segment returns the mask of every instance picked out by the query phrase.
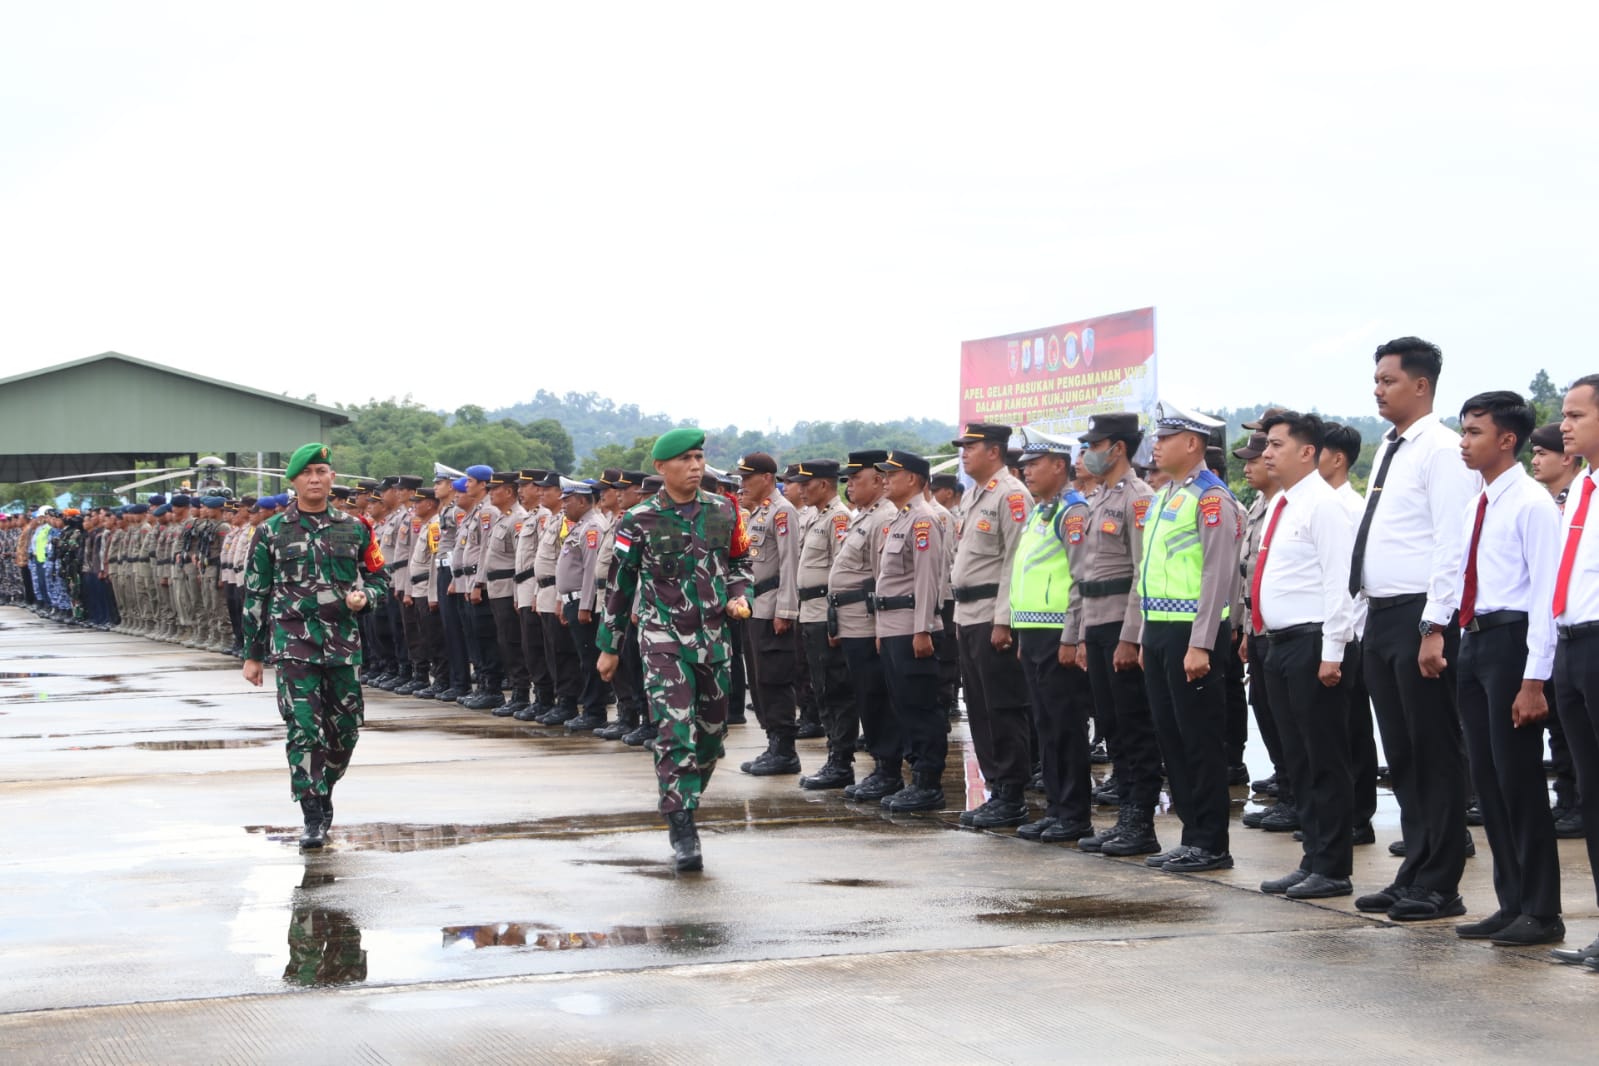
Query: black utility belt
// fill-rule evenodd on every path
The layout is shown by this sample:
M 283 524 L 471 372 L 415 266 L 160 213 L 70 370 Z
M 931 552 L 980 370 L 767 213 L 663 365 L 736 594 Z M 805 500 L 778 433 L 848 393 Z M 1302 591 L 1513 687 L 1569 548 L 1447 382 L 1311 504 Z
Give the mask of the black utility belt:
M 532 568 L 516 572 L 512 575 L 514 581 L 519 584 L 523 583 L 535 576 L 535 572 Z
M 1474 633 L 1516 623 L 1525 623 L 1529 621 L 1529 613 L 1524 611 L 1507 609 L 1476 614 L 1469 624 L 1462 627 L 1465 631 Z
M 825 597 L 828 593 L 828 588 L 825 584 L 819 586 L 801 587 L 798 591 L 798 598 L 800 602 L 807 602 L 818 598 Z
M 537 579 L 536 587 L 541 589 L 551 587 L 556 584 L 556 578 L 552 576 L 547 577 L 542 577 Z
M 834 608 L 865 602 L 869 609 L 874 606 L 870 600 L 875 591 L 875 579 L 868 579 L 860 588 L 832 594 L 828 598 L 829 604 Z
M 512 569 L 503 569 L 501 570 L 493 570 L 487 571 L 486 579 L 490 581 L 499 581 L 514 578 L 516 572 Z
M 1579 637 L 1599 634 L 1599 620 L 1569 625 L 1556 625 L 1559 640 L 1566 640 Z
M 768 592 L 774 591 L 780 587 L 780 576 L 773 576 L 754 583 L 753 590 L 753 596 L 758 597 Z
M 456 577 L 475 575 L 478 571 L 478 565 L 474 565 L 467 567 L 452 568 L 451 574 Z
M 889 611 L 915 608 L 915 598 L 914 594 L 898 596 L 876 597 L 875 601 L 876 611 Z
M 1127 577 L 1094 581 L 1082 581 L 1077 583 L 1077 587 L 1081 595 L 1086 598 L 1099 598 L 1124 595 L 1130 592 L 1133 586 L 1133 580 L 1131 576 Z
M 393 572 L 402 568 L 408 566 L 408 560 L 405 562 L 398 562 L 387 564 L 384 568 L 386 572 Z
M 976 602 L 996 598 L 999 590 L 999 585 L 995 583 L 953 588 L 953 599 L 958 603 Z
M 1291 639 L 1310 636 L 1321 637 L 1323 630 L 1323 624 L 1319 622 L 1311 622 L 1269 631 L 1264 634 L 1267 640 L 1274 643 Z
M 1368 605 L 1371 610 L 1384 610 L 1426 602 L 1427 597 L 1425 593 L 1415 593 L 1389 597 L 1368 597 Z
M 427 583 L 431 575 L 425 573 L 420 575 L 414 575 L 410 576 L 410 583 L 414 585 Z

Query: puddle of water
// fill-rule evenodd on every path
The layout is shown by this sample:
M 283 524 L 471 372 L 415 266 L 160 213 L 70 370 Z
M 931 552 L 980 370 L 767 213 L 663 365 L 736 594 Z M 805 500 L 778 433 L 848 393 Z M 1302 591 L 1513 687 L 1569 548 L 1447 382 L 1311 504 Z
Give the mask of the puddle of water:
M 348 913 L 338 909 L 315 906 L 300 906 L 293 909 L 288 932 L 289 959 L 282 976 L 286 983 L 307 987 L 314 987 L 358 983 L 367 979 L 367 953 L 362 947 L 362 931 Z
M 568 931 L 540 922 L 501 922 L 487 924 L 443 927 L 442 944 L 446 949 L 475 950 L 490 948 L 520 948 L 547 951 L 583 950 L 626 947 L 649 947 L 685 954 L 717 949 L 728 942 L 728 928 L 721 923 L 692 923 L 646 926 L 618 926 L 598 931 Z
M 131 745 L 137 749 L 155 751 L 201 750 L 248 748 L 264 746 L 274 742 L 271 738 L 256 738 L 254 739 L 199 739 L 137 742 Z
M 1189 899 L 1157 900 L 1113 897 L 1024 894 L 993 897 L 978 901 L 978 905 L 996 908 L 974 914 L 974 921 L 1015 926 L 1034 926 L 1075 923 L 1093 924 L 1132 923 L 1150 921 L 1170 922 L 1195 920 L 1208 912 L 1208 908 Z
M 897 883 L 889 881 L 858 878 L 832 878 L 813 880 L 805 883 L 822 886 L 828 886 L 858 888 L 894 887 Z
M 38 672 L 0 672 L 0 681 L 7 680 L 27 679 L 36 678 L 62 676 L 54 673 Z

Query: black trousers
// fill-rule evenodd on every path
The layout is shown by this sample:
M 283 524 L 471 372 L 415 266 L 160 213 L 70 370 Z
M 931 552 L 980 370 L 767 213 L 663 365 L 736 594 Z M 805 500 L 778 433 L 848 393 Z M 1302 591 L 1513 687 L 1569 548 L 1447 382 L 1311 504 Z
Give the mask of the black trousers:
M 793 632 L 779 635 L 775 632 L 773 619 L 744 619 L 744 656 L 758 720 L 769 738 L 793 740 L 797 729 L 795 690 L 795 638 Z
M 440 609 L 439 614 L 449 666 L 448 679 L 450 687 L 463 693 L 470 688 L 471 681 L 469 666 L 470 662 L 461 607 L 462 596 L 447 592 L 450 579 L 447 571 L 440 569 L 437 578 L 436 594 Z
M 1211 642 L 1210 671 L 1197 681 L 1189 682 L 1182 666 L 1193 631 L 1188 622 L 1147 621 L 1143 631 L 1145 682 L 1156 731 L 1164 758 L 1173 807 L 1183 823 L 1182 844 L 1217 854 L 1228 852 L 1230 800 L 1226 778 L 1226 729 L 1225 656 L 1231 640 L 1230 626 L 1223 622 Z
M 1143 811 L 1153 811 L 1158 802 L 1162 779 L 1160 750 L 1146 693 L 1143 670 L 1137 667 L 1119 671 L 1114 668 L 1114 654 L 1121 637 L 1122 622 L 1114 621 L 1086 628 L 1083 637 L 1096 719 L 1106 723 L 1100 726 L 1114 760 L 1114 771 L 1121 803 Z
M 409 659 L 404 640 L 403 623 L 400 619 L 400 603 L 395 593 L 391 589 L 384 597 L 381 611 L 374 612 L 374 626 L 385 660 L 395 672 L 409 674 Z
M 453 602 L 461 636 L 464 643 L 465 654 L 472 667 L 473 679 L 482 684 L 484 668 L 474 606 L 466 594 L 452 593 L 450 598 Z
M 520 631 L 520 646 L 534 701 L 544 707 L 554 706 L 555 688 L 546 656 L 544 633 L 540 615 L 532 606 L 517 608 L 518 623 Z
M 420 658 L 413 663 L 414 668 L 422 664 L 433 681 L 443 684 L 448 681 L 449 662 L 444 635 L 442 615 L 439 610 L 434 610 L 432 601 L 414 598 L 412 608 L 418 633 Z
M 820 723 L 818 698 L 814 691 L 812 671 L 808 659 L 807 648 L 801 623 L 793 621 L 790 634 L 795 650 L 794 691 L 799 720 L 805 722 Z
M 1032 773 L 1032 757 L 1029 742 L 1031 700 L 1016 648 L 1001 653 L 991 643 L 992 623 L 960 625 L 958 639 L 969 726 L 980 769 L 991 792 L 1009 788 L 1019 797 Z
M 894 726 L 902 740 L 905 755 L 917 775 L 941 779 L 945 768 L 948 744 L 948 719 L 938 706 L 938 669 L 935 657 L 917 658 L 914 653 L 913 635 L 880 637 L 882 669 L 886 683 Z
M 1249 699 L 1262 740 L 1272 764 L 1272 770 L 1277 779 L 1278 801 L 1293 804 L 1294 796 L 1292 776 L 1284 756 L 1283 743 L 1272 707 L 1270 688 L 1265 679 L 1265 666 L 1269 653 L 1269 644 L 1264 636 L 1251 634 L 1247 636 L 1249 659 Z
M 474 633 L 478 651 L 477 663 L 481 682 L 491 689 L 498 687 L 503 679 L 504 675 L 493 611 L 485 591 L 479 602 L 473 604 L 468 596 L 465 603 L 470 632 Z
M 629 621 L 621 636 L 618 670 L 614 676 L 613 684 L 621 720 L 631 725 L 638 725 L 649 721 L 646 696 L 644 691 L 641 654 L 636 626 Z
M 529 689 L 530 679 L 521 645 L 521 626 L 514 600 L 514 595 L 490 598 L 489 604 L 496 635 L 499 660 L 502 665 L 503 676 L 509 680 L 515 693 Z
M 1591 872 L 1599 899 L 1599 633 L 1590 632 L 1558 640 L 1554 676 L 1562 724 L 1574 763 L 1581 811 L 1587 828 L 1586 844 Z
M 556 701 L 561 706 L 576 707 L 581 694 L 583 681 L 580 661 L 575 642 L 561 623 L 560 615 L 553 612 L 540 612 L 539 616 L 544 635 L 546 662 L 550 668 Z
M 852 759 L 859 728 L 851 688 L 849 671 L 842 648 L 834 648 L 829 644 L 826 621 L 800 623 L 800 632 L 804 643 L 805 661 L 809 669 L 812 691 L 819 720 L 827 733 L 829 753 L 848 761 Z
M 960 685 L 960 670 L 957 631 L 953 618 L 954 602 L 951 598 L 941 605 L 940 616 L 943 627 L 941 631 L 933 634 L 935 657 L 939 670 L 939 693 L 940 707 L 948 714 L 957 709 Z
M 1060 635 L 1059 628 L 1025 628 L 1012 630 L 1016 634 L 1038 740 L 1038 751 L 1047 800 L 1046 815 L 1069 825 L 1082 825 L 1091 822 L 1092 794 L 1090 750 L 1087 728 L 1092 699 L 1091 683 L 1084 671 L 1059 663 Z
M 242 645 L 243 633 L 242 619 L 243 605 L 243 587 L 233 584 L 229 584 L 226 589 L 226 603 L 233 635 L 233 641 L 235 645 Z
M 1421 597 L 1391 606 L 1371 605 L 1363 647 L 1363 666 L 1400 810 L 1406 855 L 1393 881 L 1397 885 L 1413 885 L 1449 896 L 1456 894 L 1465 863 L 1466 766 L 1455 694 L 1460 630 L 1451 624 L 1444 631 L 1444 653 L 1448 666 L 1439 678 L 1423 678 L 1417 663 L 1420 641 L 1418 626 L 1424 604 Z
M 841 643 L 848 669 L 855 716 L 860 722 L 860 738 L 866 750 L 896 774 L 904 760 L 904 741 L 900 734 L 896 719 L 891 710 L 882 661 L 874 637 L 844 637 Z
M 729 618 L 726 622 L 731 652 L 729 682 L 729 721 L 744 723 L 749 700 L 749 683 L 744 660 L 745 628 L 743 620 L 736 620 Z
M 1377 809 L 1377 749 L 1370 695 L 1364 680 L 1364 655 L 1360 641 L 1352 642 L 1353 655 L 1347 655 L 1344 669 L 1345 687 L 1349 700 L 1350 767 L 1352 782 L 1352 826 L 1364 826 L 1370 822 Z
M 607 716 L 610 699 L 610 687 L 600 680 L 597 670 L 597 643 L 598 619 L 591 615 L 591 621 L 583 623 L 578 620 L 578 604 L 574 601 L 561 604 L 566 623 L 565 630 L 575 652 L 578 681 L 576 696 L 578 704 L 587 715 Z
M 1352 794 L 1349 753 L 1347 678 L 1334 688 L 1323 685 L 1318 677 L 1322 651 L 1322 637 L 1319 631 L 1269 639 L 1263 673 L 1289 774 L 1298 783 L 1294 800 L 1304 839 L 1301 869 L 1333 878 L 1348 878 L 1352 872 L 1351 810 Z M 1342 665 L 1352 663 L 1352 654 L 1345 654 Z
M 391 636 L 396 646 L 396 654 L 403 674 L 412 675 L 415 653 L 421 636 L 416 630 L 414 613 L 405 607 L 403 601 L 404 589 L 393 589 L 388 597 L 391 631 Z
M 1551 711 L 1544 724 L 1547 730 L 1550 759 L 1554 778 L 1553 789 L 1553 806 L 1565 810 L 1577 810 L 1580 806 L 1573 759 L 1562 722 L 1558 713 L 1558 695 L 1552 679 L 1544 685 L 1546 700 Z
M 1500 909 L 1509 914 L 1526 914 L 1549 920 L 1561 912 L 1558 845 L 1549 808 L 1543 762 L 1543 730 L 1541 725 L 1513 726 L 1510 710 L 1522 683 L 1526 663 L 1528 623 L 1518 622 L 1462 635 L 1457 672 L 1460 713 L 1471 773 L 1492 854 L 1494 886 Z
M 1246 687 L 1246 668 L 1239 651 L 1240 643 L 1243 639 L 1243 629 L 1234 629 L 1228 643 L 1225 661 L 1225 685 L 1227 712 L 1226 739 L 1226 759 L 1229 767 L 1243 765 L 1243 755 L 1248 739 L 1248 724 L 1250 707 Z

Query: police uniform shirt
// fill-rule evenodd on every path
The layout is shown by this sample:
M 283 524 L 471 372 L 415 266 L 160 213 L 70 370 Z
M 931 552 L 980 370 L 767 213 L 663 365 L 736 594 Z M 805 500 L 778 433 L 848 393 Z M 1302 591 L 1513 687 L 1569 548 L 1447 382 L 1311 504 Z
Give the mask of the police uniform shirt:
M 1345 508 L 1319 473 L 1313 471 L 1279 496 L 1283 501 L 1267 550 L 1265 570 L 1260 574 L 1261 603 L 1257 606 L 1267 632 L 1318 622 L 1323 626 L 1321 661 L 1342 662 L 1345 646 L 1354 636 L 1353 604 L 1347 590 L 1353 539 Z M 1271 506 L 1275 512 L 1279 504 L 1275 498 Z
M 550 512 L 542 506 L 525 514 L 518 532 L 514 565 L 517 577 L 513 579 L 515 584 L 515 605 L 518 609 L 535 607 L 538 589 L 534 574 L 534 563 L 544 524 L 549 518 Z
M 452 578 L 449 590 L 452 594 L 463 594 L 469 592 L 476 578 L 467 572 L 468 554 L 468 537 L 471 526 L 476 525 L 478 511 L 484 505 L 481 501 L 469 511 L 464 508 L 457 508 L 454 535 L 451 541 L 451 566 Z
M 835 496 L 824 509 L 808 508 L 809 516 L 804 518 L 800 532 L 795 584 L 797 597 L 806 589 L 822 588 L 823 594 L 799 601 L 798 618 L 801 624 L 826 622 L 827 600 L 825 591 L 828 587 L 833 560 L 849 531 L 849 514 L 840 501 Z
M 562 540 L 556 566 L 556 589 L 562 604 L 575 597 L 580 610 L 596 610 L 594 603 L 581 599 L 587 573 L 592 571 L 597 561 L 599 544 L 602 530 L 597 506 L 592 508 L 576 523 L 569 526 L 566 536 Z
M 1457 519 L 1462 508 L 1482 487 L 1480 478 L 1460 461 L 1458 434 L 1441 423 L 1435 414 L 1428 414 L 1407 429 L 1390 465 L 1369 530 L 1363 558 L 1362 588 L 1368 597 L 1389 597 L 1421 593 L 1428 597 L 1421 618 L 1441 625 L 1448 624 L 1458 604 L 1460 558 L 1464 549 Z M 1391 432 L 1384 435 L 1373 461 L 1372 484 L 1393 441 Z
M 773 495 L 756 507 L 749 518 L 750 554 L 752 590 L 775 581 L 777 586 L 756 596 L 752 616 L 756 619 L 796 619 L 799 613 L 796 579 L 799 531 L 799 513 L 782 495 Z
M 1202 558 L 1200 588 L 1195 616 L 1191 622 L 1192 632 L 1190 647 L 1208 651 L 1212 649 L 1239 574 L 1239 545 L 1242 538 L 1242 510 L 1228 503 L 1232 498 L 1225 488 L 1217 487 L 1199 493 L 1193 517 L 1199 537 Z M 1142 534 L 1145 539 L 1155 534 L 1162 519 L 1170 523 L 1171 501 L 1178 492 L 1192 489 L 1196 478 L 1210 471 L 1201 466 L 1181 481 L 1171 481 L 1161 492 L 1152 506 Z
M 590 513 L 595 516 L 600 532 L 599 545 L 592 564 L 585 569 L 580 601 L 585 609 L 598 612 L 601 608 L 604 600 L 603 589 L 614 553 L 616 531 L 619 525 L 619 516 L 614 516 L 595 507 Z
M 950 579 L 956 548 L 956 517 L 934 499 L 923 497 L 938 520 L 943 536 L 944 547 L 942 564 L 940 568 L 940 588 L 939 595 L 941 607 L 952 599 L 952 587 Z
M 487 597 L 487 568 L 486 563 L 490 538 L 496 522 L 501 518 L 501 511 L 485 497 L 474 510 L 471 520 L 463 524 L 466 557 L 460 563 L 470 571 L 467 577 L 470 587 L 484 589 Z
M 567 523 L 563 514 L 551 511 L 541 532 L 535 559 L 536 609 L 541 613 L 559 613 L 559 598 L 554 581 L 563 540 L 567 531 Z
M 413 507 L 407 506 L 398 509 L 394 517 L 394 525 L 391 537 L 392 555 L 385 554 L 385 559 L 393 568 L 390 587 L 399 591 L 402 595 L 410 590 L 409 580 L 412 551 L 416 537 L 413 520 Z
M 515 558 L 520 528 L 526 517 L 526 512 L 519 502 L 514 502 L 510 510 L 496 516 L 488 534 L 479 575 L 490 599 L 510 598 L 515 594 Z M 489 575 L 504 574 L 500 578 Z
M 876 634 L 879 638 L 937 632 L 943 628 L 940 613 L 940 572 L 943 567 L 943 534 L 936 517 L 921 496 L 915 496 L 897 512 L 886 533 L 879 558 L 876 594 L 879 604 L 875 617 Z M 915 602 L 910 608 L 884 609 L 882 600 L 912 596 Z
M 958 625 L 991 624 L 1008 626 L 1010 621 L 1009 590 L 1012 559 L 1032 505 L 1032 499 L 1022 484 L 1004 468 L 984 484 L 968 489 L 962 501 L 963 517 L 957 526 L 958 544 L 950 580 L 956 599 L 953 618 Z M 998 585 L 995 598 L 961 602 L 961 590 L 985 585 Z
M 1551 677 L 1556 643 L 1555 619 L 1550 611 L 1562 548 L 1560 512 L 1549 493 L 1518 464 L 1513 465 L 1468 502 L 1461 520 L 1465 546 L 1459 578 L 1463 586 L 1470 544 L 1480 498 L 1488 498 L 1476 552 L 1477 578 L 1474 611 L 1479 616 L 1501 610 L 1523 611 L 1529 616 L 1524 680 L 1546 681 Z
M 409 519 L 411 527 L 411 546 L 406 568 L 407 576 L 401 591 L 415 600 L 432 600 L 434 553 L 432 545 L 435 527 L 438 519 L 437 514 L 425 522 L 413 513 Z
M 870 507 L 858 510 L 850 521 L 847 534 L 835 554 L 828 580 L 830 596 L 857 591 L 869 581 L 876 582 L 880 552 L 887 532 L 895 517 L 896 509 L 885 495 Z M 842 605 L 836 608 L 838 634 L 842 638 L 870 638 L 877 634 L 871 612 L 864 601 Z
M 1134 644 L 1141 643 L 1143 619 L 1137 583 L 1137 567 L 1142 555 L 1141 535 L 1154 503 L 1154 489 L 1130 472 L 1114 485 L 1103 485 L 1087 498 L 1080 556 L 1072 562 L 1073 584 L 1061 643 L 1078 644 L 1089 628 L 1113 622 L 1121 622 L 1119 640 Z M 1082 582 L 1102 582 L 1128 580 L 1127 592 L 1108 596 L 1084 596 Z

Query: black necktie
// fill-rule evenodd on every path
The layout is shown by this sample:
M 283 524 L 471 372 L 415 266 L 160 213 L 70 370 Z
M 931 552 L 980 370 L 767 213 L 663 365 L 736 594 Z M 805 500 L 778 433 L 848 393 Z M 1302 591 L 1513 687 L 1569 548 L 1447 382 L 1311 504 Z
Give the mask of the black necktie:
M 1394 455 L 1405 441 L 1404 437 L 1397 437 L 1385 453 L 1374 480 L 1369 489 L 1366 505 L 1354 545 L 1349 582 L 1350 596 L 1358 596 L 1363 582 L 1363 563 L 1370 528 L 1376 508 L 1380 500 L 1380 495 Z

